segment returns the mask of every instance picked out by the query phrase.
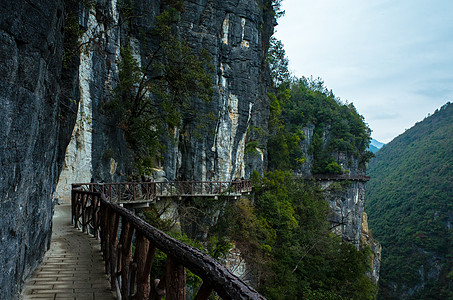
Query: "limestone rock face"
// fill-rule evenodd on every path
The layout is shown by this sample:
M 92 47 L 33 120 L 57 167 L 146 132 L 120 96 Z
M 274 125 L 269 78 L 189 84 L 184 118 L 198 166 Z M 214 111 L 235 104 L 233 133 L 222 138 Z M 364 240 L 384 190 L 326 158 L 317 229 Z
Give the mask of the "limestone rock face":
M 334 232 L 341 236 L 345 242 L 347 241 L 355 245 L 357 249 L 359 248 L 362 230 L 362 220 L 365 198 L 365 183 L 357 181 L 350 182 L 344 181 L 326 181 L 321 181 L 321 186 L 325 192 L 326 198 L 332 210 L 329 217 L 329 221 Z
M 357 181 L 338 181 L 326 180 L 321 182 L 321 186 L 331 209 L 331 211 L 328 218 L 333 232 L 342 237 L 343 241 L 351 242 L 358 250 L 361 247 L 368 246 L 371 251 L 371 270 L 367 275 L 375 285 L 379 280 L 379 276 L 382 248 L 378 241 L 375 240 L 368 228 L 366 213 L 364 212 L 365 196 L 365 182 Z
M 313 154 L 310 150 L 313 140 L 314 131 L 316 126 L 313 124 L 309 124 L 303 128 L 303 132 L 305 137 L 301 142 L 301 147 L 305 155 L 305 161 L 302 165 L 300 169 L 295 171 L 296 175 L 303 177 L 311 177 L 313 174 L 313 168 L 314 158 Z M 341 152 L 335 152 L 331 153 L 332 157 L 336 160 L 346 174 L 353 175 L 365 175 L 366 171 L 366 167 L 360 165 L 360 157 L 355 157 L 351 155 Z M 327 149 L 331 138 L 330 129 L 326 128 L 323 133 L 323 148 Z
M 25 277 L 35 268 L 48 246 L 51 235 L 51 223 L 53 207 L 52 196 L 60 169 L 60 144 L 67 143 L 69 137 L 60 134 L 60 120 L 65 117 L 69 125 L 72 119 L 71 115 L 60 110 L 60 79 L 63 44 L 63 21 L 64 9 L 62 0 L 42 1 L 0 1 L 0 168 L 0 249 L 0 299 L 15 299 Z
M 127 173 L 126 169 L 133 166 L 131 156 L 127 149 L 126 143 L 121 131 L 117 127 L 117 122 L 110 114 L 103 109 L 105 103 L 112 95 L 112 90 L 116 83 L 118 75 L 117 61 L 121 58 L 119 54 L 121 45 L 120 32 L 120 27 L 115 25 L 119 22 L 119 14 L 116 1 L 99 1 L 99 5 L 91 6 L 76 5 L 66 7 L 73 10 L 83 31 L 80 38 L 81 48 L 78 61 L 75 67 L 72 81 L 68 89 L 78 91 L 71 97 L 76 97 L 78 103 L 76 124 L 72 131 L 71 141 L 65 150 L 63 171 L 60 176 L 54 197 L 60 201 L 69 202 L 71 183 L 88 182 L 94 177 L 97 181 L 116 182 L 120 181 L 122 176 Z
M 215 91 L 213 100 L 206 104 L 199 104 L 200 111 L 207 113 L 212 112 L 218 119 L 208 125 L 205 132 L 201 132 L 202 138 L 194 138 L 196 128 L 190 128 L 188 137 L 179 139 L 167 154 L 165 168 L 167 175 L 170 179 L 181 177 L 186 179 L 205 180 L 231 180 L 235 178 L 248 177 L 254 169 L 262 172 L 267 158 L 264 150 L 257 149 L 259 155 L 248 155 L 245 149 L 249 138 L 248 133 L 252 127 L 267 128 L 268 112 L 268 100 L 266 90 L 268 84 L 264 60 L 269 38 L 273 30 L 273 18 L 262 9 L 270 3 L 251 0 L 211 1 L 187 1 L 180 28 L 181 33 L 195 49 L 206 48 L 213 58 L 212 63 L 215 69 L 214 79 Z M 265 150 L 264 140 L 262 145 Z
M 382 246 L 378 241 L 374 239 L 371 232 L 368 227 L 368 220 L 367 215 L 364 211 L 362 218 L 362 229 L 361 242 L 369 247 L 370 247 L 372 253 L 371 260 L 371 271 L 366 275 L 371 279 L 373 283 L 377 285 L 379 280 L 379 273 L 381 264 L 382 250 Z
M 177 25 L 177 32 L 194 51 L 208 50 L 213 67 L 212 80 L 214 87 L 213 99 L 207 103 L 194 99 L 192 106 L 202 116 L 211 115 L 211 119 L 186 120 L 175 130 L 173 139 L 167 140 L 163 164 L 157 167 L 161 170 L 160 179 L 207 180 L 230 180 L 242 177 L 248 177 L 253 170 L 263 171 L 267 162 L 265 137 L 254 137 L 249 129 L 259 127 L 266 131 L 269 111 L 267 92 L 269 77 L 265 64 L 265 54 L 267 50 L 269 37 L 273 33 L 274 17 L 270 9 L 270 1 L 240 0 L 221 1 L 209 0 L 205 1 L 184 1 L 184 10 Z M 168 5 L 168 1 L 156 1 L 142 0 L 133 2 L 133 11 L 142 16 L 131 20 L 132 26 L 120 26 L 122 19 L 119 0 L 98 1 L 96 5 L 89 7 L 79 7 L 79 21 L 85 31 L 82 41 L 91 39 L 81 52 L 76 87 L 79 92 L 80 106 L 78 119 L 71 143 L 66 152 L 66 162 L 55 197 L 66 200 L 69 196 L 69 182 L 89 181 L 91 175 L 98 181 L 118 181 L 133 173 L 133 156 L 125 141 L 122 130 L 118 128 L 117 122 L 103 107 L 112 96 L 112 89 L 118 84 L 118 70 L 117 63 L 120 59 L 120 48 L 129 46 L 140 64 L 157 45 L 158 41 L 150 34 L 154 27 L 156 18 Z M 260 141 L 260 147 L 253 156 L 246 152 L 246 144 L 252 138 Z M 84 143 L 78 142 L 83 137 Z

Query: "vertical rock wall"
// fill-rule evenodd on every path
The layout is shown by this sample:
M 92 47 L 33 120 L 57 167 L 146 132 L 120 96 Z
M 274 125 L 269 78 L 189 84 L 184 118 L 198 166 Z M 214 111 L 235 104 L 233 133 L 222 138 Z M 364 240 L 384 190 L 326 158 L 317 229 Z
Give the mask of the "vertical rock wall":
M 362 220 L 362 231 L 361 242 L 366 245 L 370 248 L 372 253 L 371 256 L 371 262 L 370 260 L 371 270 L 367 275 L 372 281 L 376 285 L 378 284 L 379 280 L 382 252 L 382 246 L 378 241 L 374 239 L 368 226 L 368 221 L 367 214 L 363 211 Z
M 208 0 L 204 1 L 184 1 L 184 11 L 177 26 L 178 34 L 196 51 L 207 50 L 212 57 L 214 94 L 209 104 L 194 99 L 193 107 L 203 115 L 215 116 L 215 120 L 202 118 L 196 121 L 184 121 L 181 127 L 175 131 L 174 139 L 168 141 L 160 174 L 170 180 L 179 179 L 202 180 L 229 180 L 241 177 L 248 177 L 254 168 L 261 172 L 266 164 L 265 138 L 261 138 L 260 156 L 247 155 L 245 150 L 248 130 L 252 125 L 267 130 L 268 110 L 267 88 L 268 78 L 264 62 L 269 36 L 273 33 L 274 20 L 269 8 L 269 1 L 241 0 L 221 1 Z M 112 90 L 118 82 L 118 65 L 120 47 L 130 46 L 140 62 L 157 43 L 152 34 L 156 16 L 167 6 L 166 1 L 155 1 L 145 0 L 133 2 L 134 13 L 141 16 L 131 20 L 133 27 L 122 26 L 119 2 L 115 0 L 98 0 L 96 5 L 89 7 L 80 7 L 80 23 L 86 30 L 84 35 L 92 38 L 81 54 L 79 73 L 80 107 L 91 107 L 91 111 L 79 111 L 78 126 L 73 133 L 73 140 L 66 154 L 66 163 L 60 181 L 57 198 L 69 198 L 68 189 L 70 182 L 88 181 L 91 173 L 96 180 L 115 181 L 133 173 L 133 157 L 126 144 L 121 130 L 117 128 L 117 123 L 103 106 L 112 96 Z M 76 142 L 84 136 L 84 143 Z M 84 170 L 81 174 L 74 170 Z
M 78 5 L 71 7 L 78 17 L 78 22 L 83 31 L 80 41 L 81 45 L 79 62 L 72 88 L 78 91 L 77 96 L 79 102 L 76 125 L 72 133 L 71 140 L 65 152 L 65 162 L 54 197 L 63 201 L 69 202 L 71 183 L 82 182 L 89 182 L 91 178 L 101 181 L 111 182 L 120 181 L 122 177 L 128 174 L 133 166 L 132 155 L 128 150 L 122 133 L 117 126 L 117 122 L 109 112 L 104 109 L 104 105 L 112 96 L 112 91 L 118 80 L 118 72 L 117 63 L 120 58 L 121 41 L 121 28 L 119 24 L 119 12 L 117 0 L 100 1 L 96 4 Z
M 93 58 L 93 51 L 82 51 L 80 54 L 80 64 L 78 69 L 79 101 L 77 112 L 77 120 L 71 136 L 71 140 L 65 152 L 65 158 L 63 168 L 54 194 L 54 198 L 67 203 L 70 203 L 71 187 L 71 183 L 84 182 L 90 182 L 93 175 L 92 170 L 92 121 L 93 117 L 90 90 L 90 84 L 92 80 L 93 68 L 92 62 Z M 92 35 L 98 33 L 99 29 L 96 26 L 96 22 L 93 14 L 88 13 L 87 28 L 81 39 L 81 43 L 87 43 Z
M 0 1 L 0 168 L 0 299 L 15 299 L 25 277 L 32 272 L 48 247 L 51 235 L 51 223 L 53 207 L 52 196 L 59 173 L 59 143 L 67 142 L 67 137 L 60 136 L 59 127 L 59 119 L 67 117 L 68 123 L 73 119 L 60 111 L 60 78 L 63 43 L 63 18 L 64 12 L 63 1 L 58 0 L 48 1 Z
M 335 233 L 342 237 L 344 241 L 347 241 L 355 245 L 358 250 L 359 248 L 362 230 L 362 218 L 365 200 L 365 183 L 357 181 L 350 182 L 348 181 L 324 181 L 320 184 L 325 193 L 327 202 L 328 201 L 332 211 L 329 217 L 329 221 Z
M 326 180 L 321 182 L 321 186 L 331 209 L 331 211 L 328 218 L 333 232 L 342 237 L 343 241 L 351 242 L 357 249 L 367 246 L 371 249 L 371 271 L 366 275 L 371 279 L 373 283 L 377 285 L 379 278 L 380 265 L 382 248 L 380 244 L 373 237 L 368 228 L 366 213 L 364 212 L 365 196 L 365 182 L 359 181 L 340 181 Z
M 208 0 L 206 1 L 187 1 L 180 28 L 182 34 L 194 49 L 205 48 L 213 58 L 212 63 L 215 69 L 214 79 L 215 93 L 212 101 L 207 104 L 199 104 L 201 111 L 214 113 L 217 120 L 208 125 L 201 138 L 193 138 L 196 129 L 191 129 L 189 138 L 181 139 L 171 153 L 167 153 L 168 157 L 180 157 L 184 160 L 173 165 L 165 164 L 165 170 L 169 178 L 181 178 L 200 180 L 230 180 L 242 177 L 248 177 L 253 169 L 262 171 L 266 163 L 265 151 L 260 149 L 263 156 L 248 156 L 245 150 L 248 137 L 248 131 L 252 126 L 267 130 L 268 112 L 268 102 L 266 88 L 268 84 L 266 70 L 263 66 L 268 44 L 269 35 L 273 32 L 274 20 L 266 10 L 269 6 L 268 1 L 243 0 L 221 1 Z M 262 149 L 267 145 L 263 140 Z

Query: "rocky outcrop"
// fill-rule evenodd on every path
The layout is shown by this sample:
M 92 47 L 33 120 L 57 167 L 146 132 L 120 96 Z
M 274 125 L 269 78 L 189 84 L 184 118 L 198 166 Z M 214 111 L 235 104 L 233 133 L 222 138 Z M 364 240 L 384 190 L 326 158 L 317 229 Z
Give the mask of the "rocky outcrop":
M 299 169 L 295 170 L 295 175 L 307 178 L 313 177 L 314 155 L 312 148 L 313 138 L 316 126 L 311 123 L 302 128 L 304 139 L 301 140 L 300 145 L 305 155 L 305 160 Z M 348 174 L 353 176 L 358 175 L 365 175 L 366 171 L 365 164 L 361 165 L 361 156 L 355 157 L 350 154 L 338 151 L 330 153 L 330 154 L 342 169 L 344 174 Z M 327 150 L 331 140 L 331 136 L 329 127 L 323 130 L 322 140 L 323 150 Z
M 331 209 L 331 211 L 328 218 L 333 232 L 342 238 L 342 240 L 353 244 L 358 249 L 365 247 L 369 247 L 371 254 L 370 270 L 366 275 L 371 279 L 373 283 L 377 285 L 379 277 L 382 248 L 378 241 L 375 240 L 368 228 L 367 217 L 364 211 L 365 197 L 365 182 L 361 181 L 350 181 L 344 180 L 338 181 L 328 180 L 319 181 Z
M 57 150 L 65 147 L 70 137 L 60 133 L 60 122 L 65 119 L 69 127 L 76 116 L 60 108 L 66 101 L 60 98 L 60 79 L 63 44 L 63 20 L 64 10 L 63 1 L 32 1 L 19 0 L 15 1 L 1 1 L 0 6 L 0 121 L 0 211 L 2 215 L 0 219 L 0 299 L 14 299 L 22 284 L 23 279 L 32 272 L 48 247 L 51 235 L 53 203 L 51 198 L 57 181 L 63 155 Z
M 369 247 L 371 251 L 370 272 L 366 274 L 372 281 L 377 286 L 379 279 L 379 273 L 381 264 L 382 250 L 382 246 L 377 240 L 373 238 L 372 234 L 368 227 L 367 214 L 363 211 L 362 220 L 362 228 L 361 241 L 362 245 L 365 245 Z
M 332 210 L 329 216 L 329 221 L 334 232 L 343 238 L 343 240 L 354 244 L 358 250 L 359 249 L 362 230 L 362 217 L 364 208 L 365 196 L 365 183 L 358 181 L 328 181 L 326 180 L 321 182 L 321 187 Z

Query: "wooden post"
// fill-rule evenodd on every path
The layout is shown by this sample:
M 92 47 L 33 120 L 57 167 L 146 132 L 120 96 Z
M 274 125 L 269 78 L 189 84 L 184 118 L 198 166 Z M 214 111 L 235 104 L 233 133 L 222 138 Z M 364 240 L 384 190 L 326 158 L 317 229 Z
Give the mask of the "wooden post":
M 127 299 L 129 295 L 128 283 L 128 279 L 130 263 L 132 260 L 132 240 L 134 228 L 132 227 L 127 219 L 123 217 L 122 220 L 122 228 L 121 232 L 120 243 L 122 246 L 120 258 L 121 258 L 121 265 L 120 263 L 121 271 L 121 282 L 122 280 L 121 289 L 121 293 L 124 298 Z
M 126 299 L 131 299 L 130 297 L 134 296 L 135 294 L 135 286 L 137 274 L 137 270 L 138 266 L 137 262 L 133 261 L 132 261 L 129 266 L 128 274 L 127 289 L 127 295 Z
M 82 201 L 81 205 L 82 209 L 82 232 L 85 232 L 86 230 L 86 203 L 88 195 L 84 194 L 82 196 Z
M 105 263 L 105 273 L 108 273 L 108 267 L 107 269 L 109 253 L 108 241 L 110 240 L 109 235 L 110 231 L 107 229 L 110 227 L 108 221 L 108 208 L 103 205 L 101 200 L 100 202 L 100 212 L 99 210 L 100 218 L 100 234 L 101 246 L 101 250 L 103 254 L 103 258 Z
M 118 237 L 119 219 L 119 215 L 116 213 L 112 213 L 112 216 L 113 222 L 108 222 L 113 226 L 109 226 L 108 230 L 110 231 L 109 234 L 109 238 L 108 245 L 110 249 L 109 251 L 110 267 L 111 282 L 112 288 L 115 288 L 115 283 L 117 275 L 118 266 L 117 265 L 117 259 L 118 261 L 117 254 Z
M 79 199 L 79 194 L 78 192 L 74 192 L 75 196 L 74 203 L 74 211 L 73 222 L 74 228 L 77 228 L 78 224 L 77 225 L 78 219 L 79 204 L 78 197 Z
M 74 186 L 72 183 L 71 194 L 71 223 L 74 224 L 74 220 L 75 206 L 75 195 L 76 197 L 75 193 Z
M 133 201 L 137 200 L 136 199 L 136 186 L 138 186 L 134 183 L 130 185 L 133 187 Z
M 150 273 L 155 254 L 156 249 L 154 246 L 150 246 L 150 242 L 138 231 L 136 235 L 136 248 L 134 258 L 137 264 L 137 288 L 136 299 L 148 299 L 150 294 Z
M 185 291 L 186 283 L 186 274 L 184 266 L 179 263 L 169 256 L 167 256 L 166 265 L 165 277 L 166 281 L 166 300 L 186 300 L 186 289 Z
M 200 287 L 194 300 L 207 300 L 212 292 L 213 290 L 213 289 L 207 282 L 203 281 L 202 285 Z
M 98 211 L 98 203 L 99 201 L 98 196 L 94 195 L 93 196 L 92 206 L 93 208 L 92 214 L 93 230 L 94 237 L 97 239 L 99 239 L 98 232 L 99 232 L 98 227 L 99 227 L 99 223 L 98 218 L 99 220 Z

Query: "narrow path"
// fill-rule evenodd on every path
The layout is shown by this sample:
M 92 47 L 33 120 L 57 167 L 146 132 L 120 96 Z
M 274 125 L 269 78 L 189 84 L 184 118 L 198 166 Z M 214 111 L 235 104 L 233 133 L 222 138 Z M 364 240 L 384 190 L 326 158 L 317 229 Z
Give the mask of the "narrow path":
M 116 299 L 115 294 L 110 291 L 110 285 L 104 271 L 104 265 L 101 254 L 99 241 L 73 228 L 70 222 L 70 205 L 56 205 L 53 220 L 53 229 L 51 246 L 49 250 L 45 255 L 43 261 L 30 278 L 25 282 L 24 289 L 21 296 L 22 300 L 33 299 L 78 299 L 82 300 L 89 299 Z

